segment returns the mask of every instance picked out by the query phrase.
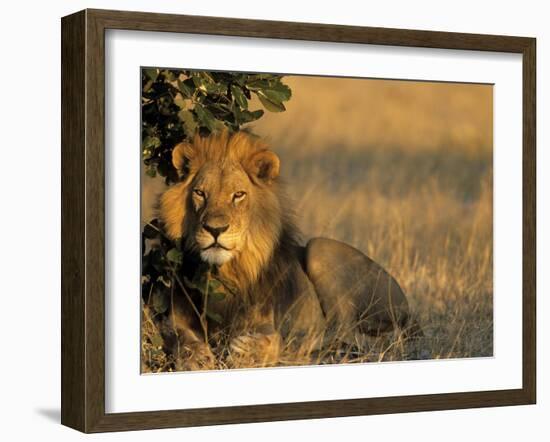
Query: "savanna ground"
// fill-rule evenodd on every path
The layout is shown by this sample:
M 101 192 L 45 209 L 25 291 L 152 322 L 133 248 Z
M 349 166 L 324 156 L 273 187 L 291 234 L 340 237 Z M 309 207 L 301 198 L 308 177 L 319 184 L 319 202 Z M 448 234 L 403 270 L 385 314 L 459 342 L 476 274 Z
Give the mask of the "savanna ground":
M 424 333 L 423 337 L 408 340 L 400 333 L 359 341 L 355 345 L 327 348 L 307 354 L 286 348 L 279 364 L 285 365 L 480 357 L 493 355 L 492 96 L 492 86 L 370 80 L 288 77 L 284 80 L 294 93 L 284 113 L 266 115 L 252 127 L 254 132 L 270 140 L 273 150 L 281 157 L 281 172 L 299 215 L 299 225 L 305 237 L 323 236 L 344 241 L 361 250 L 388 270 L 399 282 Z M 143 320 L 143 372 L 164 371 L 170 367 L 170 360 L 155 345 L 157 332 L 151 321 Z M 159 183 L 146 182 L 144 189 L 143 220 L 150 219 L 152 202 L 162 187 Z M 218 368 L 247 367 L 247 361 L 233 362 L 221 347 Z

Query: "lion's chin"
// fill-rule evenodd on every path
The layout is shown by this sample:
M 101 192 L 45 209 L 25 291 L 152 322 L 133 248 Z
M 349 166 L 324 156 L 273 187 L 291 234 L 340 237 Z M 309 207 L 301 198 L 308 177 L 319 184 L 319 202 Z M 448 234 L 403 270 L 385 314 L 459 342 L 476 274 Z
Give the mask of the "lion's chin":
M 210 264 L 220 266 L 229 261 L 233 258 L 232 252 L 221 248 L 209 248 L 200 252 L 201 259 L 206 262 Z

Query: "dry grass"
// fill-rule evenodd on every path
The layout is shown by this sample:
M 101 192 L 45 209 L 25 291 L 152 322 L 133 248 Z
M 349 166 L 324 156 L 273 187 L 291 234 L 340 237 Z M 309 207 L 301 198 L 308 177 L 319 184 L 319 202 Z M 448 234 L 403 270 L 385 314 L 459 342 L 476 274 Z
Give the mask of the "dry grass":
M 305 237 L 324 236 L 344 241 L 360 249 L 388 269 L 396 278 L 404 290 L 425 334 L 421 339 L 408 340 L 400 333 L 378 338 L 360 339 L 353 345 L 327 344 L 322 351 L 314 351 L 306 345 L 299 350 L 291 345 L 284 348 L 279 364 L 286 365 L 491 356 L 493 352 L 492 163 L 492 88 L 487 86 L 375 81 L 294 78 L 289 79 L 294 95 L 285 114 L 269 114 L 256 125 L 255 131 L 269 138 L 282 161 L 282 172 L 300 215 L 300 225 Z M 144 320 L 144 371 L 167 370 L 172 362 L 154 348 L 156 329 Z M 231 360 L 224 344 L 220 343 L 216 368 L 247 367 L 252 362 Z M 158 188 L 150 185 L 144 194 L 150 201 Z M 146 201 L 144 217 L 149 216 Z

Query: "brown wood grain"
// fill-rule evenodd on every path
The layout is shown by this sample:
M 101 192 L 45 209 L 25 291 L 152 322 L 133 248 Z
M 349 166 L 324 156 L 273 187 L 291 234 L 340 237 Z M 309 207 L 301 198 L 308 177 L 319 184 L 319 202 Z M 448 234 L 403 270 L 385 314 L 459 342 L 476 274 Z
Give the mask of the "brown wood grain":
M 535 301 L 536 263 L 535 114 L 536 46 L 533 38 L 299 23 L 98 10 L 87 10 L 62 18 L 62 423 L 84 432 L 114 431 L 345 416 L 528 404 L 536 401 L 536 310 Z M 317 41 L 521 53 L 523 57 L 523 385 L 522 389 L 344 400 L 112 414 L 105 414 L 105 177 L 104 34 L 106 29 L 118 29 Z
M 529 397 L 531 403 L 536 403 L 536 40 L 532 38 L 528 45 L 524 48 L 523 52 L 523 306 L 523 388 Z
M 84 187 L 85 165 L 84 157 L 85 145 L 85 103 L 83 96 L 85 89 L 85 58 L 83 50 L 84 41 L 85 13 L 80 12 L 64 19 L 62 30 L 62 121 L 61 133 L 62 147 L 61 168 L 62 172 L 61 183 L 62 200 L 61 205 L 62 258 L 61 269 L 62 284 L 61 309 L 62 326 L 61 341 L 62 362 L 61 367 L 62 383 L 61 422 L 80 429 L 85 429 L 85 332 L 85 262 L 86 252 L 84 243 L 85 209 Z

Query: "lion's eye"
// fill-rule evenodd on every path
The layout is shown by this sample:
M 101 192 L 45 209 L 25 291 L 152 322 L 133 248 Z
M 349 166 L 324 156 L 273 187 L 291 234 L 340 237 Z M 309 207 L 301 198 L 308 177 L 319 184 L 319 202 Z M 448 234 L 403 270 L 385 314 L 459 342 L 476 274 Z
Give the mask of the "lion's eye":
M 238 191 L 233 194 L 233 200 L 239 200 L 244 198 L 246 194 L 246 192 L 242 191 Z
M 198 189 L 193 189 L 194 194 L 198 196 L 199 197 L 204 199 L 205 198 L 205 194 L 202 190 Z

